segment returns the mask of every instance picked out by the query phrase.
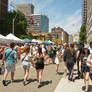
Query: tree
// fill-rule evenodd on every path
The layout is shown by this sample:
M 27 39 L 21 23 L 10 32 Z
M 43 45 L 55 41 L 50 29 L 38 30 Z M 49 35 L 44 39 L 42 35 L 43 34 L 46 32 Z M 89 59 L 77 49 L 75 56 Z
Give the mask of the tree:
M 80 29 L 79 37 L 79 41 L 85 43 L 86 43 L 86 26 L 87 25 L 83 24 Z
M 10 11 L 6 14 L 5 15 L 6 19 L 3 21 L 1 26 L 2 26 L 3 31 L 1 32 L 0 33 L 0 34 L 5 35 L 10 34 L 8 33 L 12 33 L 12 24 L 13 20 L 15 17 L 16 16 L 15 22 L 14 22 L 15 36 L 20 37 L 22 35 L 28 35 L 26 33 L 26 29 L 27 23 L 25 17 L 26 16 L 22 13 L 18 11 Z M 16 15 L 17 13 L 17 17 Z

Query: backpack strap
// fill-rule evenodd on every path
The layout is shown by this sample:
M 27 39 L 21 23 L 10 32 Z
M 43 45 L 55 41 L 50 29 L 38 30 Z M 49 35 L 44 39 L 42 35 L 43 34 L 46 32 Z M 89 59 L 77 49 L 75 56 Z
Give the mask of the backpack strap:
M 7 59 L 12 52 L 11 50 L 9 54 L 8 52 L 8 54 L 5 58 L 5 61 Z

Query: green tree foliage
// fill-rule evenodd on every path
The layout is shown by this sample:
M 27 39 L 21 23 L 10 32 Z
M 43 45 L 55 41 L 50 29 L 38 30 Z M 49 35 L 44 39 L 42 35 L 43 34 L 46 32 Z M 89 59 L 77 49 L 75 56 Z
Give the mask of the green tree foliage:
M 27 26 L 26 20 L 24 14 L 22 14 L 22 13 L 18 11 L 17 12 L 15 11 L 11 11 L 13 12 L 9 11 L 6 15 L 5 13 L 6 18 L 3 22 L 2 20 L 2 24 L 1 24 L 3 32 L 2 30 L 0 33 L 0 34 L 5 35 L 10 34 L 8 33 L 12 33 L 12 26 L 13 20 L 15 17 L 16 16 L 16 18 L 14 24 L 15 36 L 20 37 L 22 35 L 27 35 L 26 32 L 26 24 Z M 17 16 L 15 15 L 17 14 Z
M 32 40 L 32 34 L 27 34 L 29 35 L 21 35 L 20 38 L 21 39 L 29 38 L 27 39 Z
M 87 25 L 83 24 L 80 29 L 79 37 L 79 41 L 83 42 L 84 44 L 86 41 L 86 26 Z

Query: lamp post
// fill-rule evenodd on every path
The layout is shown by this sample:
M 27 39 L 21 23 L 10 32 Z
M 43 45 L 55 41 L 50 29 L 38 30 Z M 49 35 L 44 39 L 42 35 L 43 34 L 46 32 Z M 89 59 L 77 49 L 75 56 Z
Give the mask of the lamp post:
M 14 26 L 17 15 L 17 12 L 16 14 L 12 21 L 12 33 L 14 36 L 15 32 L 15 26 Z

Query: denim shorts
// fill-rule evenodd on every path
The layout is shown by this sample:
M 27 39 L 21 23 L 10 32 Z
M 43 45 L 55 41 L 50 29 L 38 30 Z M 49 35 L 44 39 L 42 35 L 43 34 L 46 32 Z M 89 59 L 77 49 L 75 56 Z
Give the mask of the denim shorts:
M 30 68 L 30 62 L 24 61 L 22 63 L 22 67 L 25 68 Z

